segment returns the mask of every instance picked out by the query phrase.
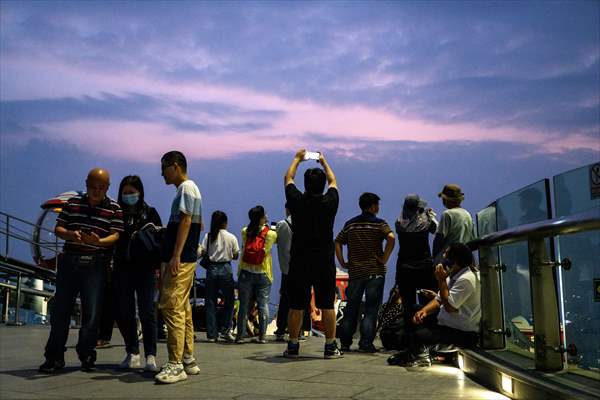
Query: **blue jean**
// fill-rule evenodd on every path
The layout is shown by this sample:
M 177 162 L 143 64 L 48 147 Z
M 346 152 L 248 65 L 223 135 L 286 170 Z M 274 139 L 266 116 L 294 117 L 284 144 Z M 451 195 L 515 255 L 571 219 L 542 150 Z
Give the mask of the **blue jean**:
M 243 338 L 246 333 L 246 327 L 251 299 L 256 299 L 259 315 L 259 336 L 265 337 L 269 314 L 268 303 L 272 284 L 265 274 L 257 274 L 242 270 L 240 274 L 238 282 L 239 298 L 240 302 L 237 323 L 237 338 Z
M 207 269 L 206 274 L 206 312 L 207 338 L 216 338 L 219 332 L 226 333 L 230 331 L 232 327 L 232 323 L 234 304 L 234 281 L 230 262 L 224 262 L 220 263 L 211 263 Z M 223 320 L 218 323 L 217 318 L 216 306 L 220 291 L 224 304 Z
M 156 355 L 157 349 L 157 317 L 154 303 L 156 288 L 156 279 L 154 269 L 146 267 L 138 267 L 124 264 L 116 267 L 113 274 L 113 284 L 116 292 L 114 308 L 118 327 L 124 339 L 127 354 L 139 354 L 139 341 L 137 333 L 136 314 L 136 295 L 137 301 L 138 313 L 142 329 L 145 356 Z
M 360 325 L 360 336 L 359 347 L 366 347 L 372 345 L 376 334 L 376 325 L 378 313 L 382 303 L 385 278 L 382 276 L 375 278 L 355 279 L 349 281 L 346 291 L 347 304 L 344 310 L 344 317 L 341 322 L 340 331 L 340 341 L 343 346 L 351 346 L 354 333 L 356 329 L 358 315 L 364 292 L 366 299 L 364 313 Z
M 100 317 L 100 307 L 102 303 L 108 266 L 110 261 L 110 257 L 97 257 L 90 261 L 83 262 L 74 255 L 64 254 L 58 266 L 54 302 L 51 314 L 51 328 L 44 355 L 47 360 L 63 360 L 68 338 L 71 316 L 78 294 L 81 300 L 82 320 L 78 341 L 76 348 L 80 361 L 88 357 L 97 358 L 95 349 L 98 332 L 98 328 Z

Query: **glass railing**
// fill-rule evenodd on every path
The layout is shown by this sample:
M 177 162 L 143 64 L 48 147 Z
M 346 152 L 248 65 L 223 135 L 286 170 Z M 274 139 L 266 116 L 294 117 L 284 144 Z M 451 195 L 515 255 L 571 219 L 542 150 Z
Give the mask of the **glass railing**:
M 583 373 L 591 371 L 600 371 L 600 231 L 592 231 L 566 236 L 558 236 L 557 245 L 558 258 L 567 257 L 573 262 L 570 270 L 559 269 L 559 275 L 561 302 L 561 318 L 564 324 L 564 342 L 567 348 L 569 371 Z M 592 193 L 590 183 L 595 179 L 600 182 L 600 166 L 596 163 L 598 171 L 593 170 L 593 165 L 580 168 L 555 176 L 553 180 L 554 189 L 555 212 L 557 217 L 565 217 L 587 211 L 596 211 L 600 217 L 600 195 L 596 196 Z
M 544 179 L 500 198 L 477 214 L 478 242 L 482 284 L 482 348 L 501 350 L 501 358 L 520 367 L 529 367 L 544 371 L 566 370 L 600 381 L 600 276 L 600 163 L 573 170 L 553 177 L 553 197 L 550 196 L 550 180 Z M 551 199 L 554 203 L 555 218 L 551 219 Z
M 533 359 L 535 344 L 533 327 L 534 323 L 534 317 L 532 309 L 532 301 L 528 246 L 527 241 L 500 246 L 499 251 L 499 263 L 504 264 L 506 268 L 502 275 L 502 290 L 504 325 L 510 333 L 509 338 L 506 343 L 507 349 Z M 500 198 L 496 202 L 497 229 L 501 231 L 551 218 L 548 205 L 549 180 L 542 180 Z M 551 250 L 546 246 L 546 251 Z

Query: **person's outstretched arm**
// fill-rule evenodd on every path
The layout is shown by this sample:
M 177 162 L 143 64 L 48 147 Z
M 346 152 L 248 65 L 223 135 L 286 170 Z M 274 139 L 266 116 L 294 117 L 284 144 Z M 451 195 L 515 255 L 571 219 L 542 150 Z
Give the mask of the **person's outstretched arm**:
M 292 161 L 290 166 L 287 171 L 284 178 L 284 187 L 286 187 L 290 184 L 293 184 L 297 169 L 300 162 L 304 161 L 304 158 L 306 151 L 305 149 L 300 149 L 296 154 Z
M 328 185 L 330 188 L 334 188 L 337 189 L 337 183 L 336 178 L 333 171 L 325 158 L 323 153 L 320 153 L 319 163 L 322 165 L 326 174 Z

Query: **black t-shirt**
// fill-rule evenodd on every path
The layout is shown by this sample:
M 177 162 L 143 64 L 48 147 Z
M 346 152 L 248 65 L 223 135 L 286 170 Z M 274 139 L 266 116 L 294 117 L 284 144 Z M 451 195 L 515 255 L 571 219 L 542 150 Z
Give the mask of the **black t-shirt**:
M 300 192 L 293 183 L 287 185 L 285 189 L 286 198 L 293 222 L 293 231 L 291 249 L 291 258 L 320 256 L 326 257 L 334 253 L 333 228 L 339 202 L 339 195 L 336 188 L 329 188 L 325 194 L 317 195 L 312 195 Z

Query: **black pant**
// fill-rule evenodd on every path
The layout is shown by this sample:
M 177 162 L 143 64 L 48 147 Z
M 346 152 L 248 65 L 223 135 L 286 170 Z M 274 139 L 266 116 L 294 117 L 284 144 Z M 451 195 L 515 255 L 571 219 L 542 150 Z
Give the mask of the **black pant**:
M 428 289 L 437 292 L 438 288 L 436 279 L 435 279 L 433 267 L 419 268 L 408 268 L 399 266 L 396 272 L 396 280 L 405 309 L 406 310 L 411 310 L 416 303 L 416 289 Z M 420 297 L 421 304 L 426 301 L 424 297 Z
M 277 321 L 276 319 L 277 328 L 275 332 L 276 335 L 281 335 L 285 334 L 287 327 L 289 307 L 288 286 L 288 274 L 282 274 L 281 279 L 281 284 L 279 293 L 280 295 L 279 304 L 277 314 Z M 302 330 L 306 331 L 311 330 L 311 324 L 310 309 L 306 309 L 304 313 Z
M 99 311 L 100 315 L 99 330 L 97 340 L 111 341 L 115 320 L 115 303 L 116 293 L 112 281 L 106 281 L 104 288 L 103 300 Z
M 449 344 L 466 348 L 476 346 L 479 336 L 477 332 L 473 332 L 465 331 L 437 324 L 437 317 L 432 315 L 426 318 L 423 324 L 418 325 L 410 324 L 407 333 L 407 346 L 410 353 L 414 356 L 429 356 L 429 348 L 437 344 Z
M 136 267 L 128 265 L 120 265 L 113 271 L 113 284 L 116 295 L 115 313 L 118 327 L 124 339 L 127 354 L 139 354 L 139 344 L 136 319 L 136 296 L 139 317 L 142 329 L 145 356 L 156 355 L 157 339 L 157 318 L 154 303 L 156 280 L 154 270 L 146 267 Z
M 65 346 L 68 338 L 71 316 L 77 296 L 81 298 L 82 321 L 76 350 L 81 360 L 88 357 L 97 358 L 95 349 L 98 331 L 100 305 L 103 299 L 103 291 L 106 278 L 106 272 L 110 261 L 110 257 L 95 255 L 87 255 L 64 254 L 58 266 L 56 282 L 56 292 L 54 298 L 54 304 L 51 314 L 51 330 L 45 349 L 45 358 L 51 360 L 59 360 L 64 359 Z

